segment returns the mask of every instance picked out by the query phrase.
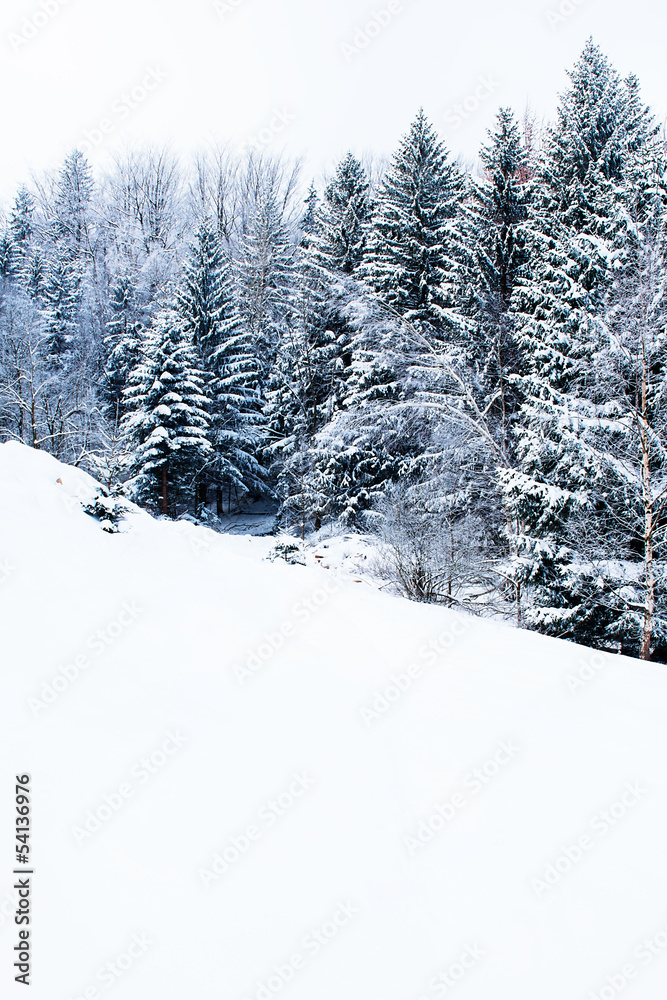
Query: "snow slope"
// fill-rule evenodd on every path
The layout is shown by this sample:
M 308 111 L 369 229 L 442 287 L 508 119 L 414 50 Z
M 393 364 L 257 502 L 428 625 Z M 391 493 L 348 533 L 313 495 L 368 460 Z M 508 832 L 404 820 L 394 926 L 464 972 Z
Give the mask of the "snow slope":
M 0 846 L 0 976 L 3 997 L 23 997 L 24 987 L 13 982 L 14 774 L 31 773 L 33 790 L 32 1000 L 190 1000 L 414 1000 L 452 995 L 463 1000 L 606 1000 L 622 993 L 637 1000 L 661 1000 L 667 986 L 667 676 L 664 668 L 610 656 L 381 594 L 336 570 L 265 561 L 271 540 L 224 535 L 131 512 L 118 535 L 107 535 L 77 502 L 95 493 L 93 480 L 41 453 L 7 443 L 0 447 L 0 604 L 2 647 Z

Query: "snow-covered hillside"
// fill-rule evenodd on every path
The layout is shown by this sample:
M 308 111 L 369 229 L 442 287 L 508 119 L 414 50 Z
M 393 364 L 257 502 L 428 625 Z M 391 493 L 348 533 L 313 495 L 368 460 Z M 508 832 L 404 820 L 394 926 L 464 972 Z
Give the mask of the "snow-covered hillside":
M 0 965 L 5 983 L 13 962 L 14 774 L 32 775 L 34 889 L 32 898 L 33 1000 L 191 1000 L 419 1000 L 454 995 L 462 1000 L 608 1000 L 621 993 L 639 1000 L 659 1000 L 667 986 L 667 674 L 664 667 L 596 654 L 582 648 L 388 596 L 335 569 L 267 561 L 271 539 L 223 536 L 183 523 L 157 522 L 135 509 L 112 535 L 80 507 L 96 493 L 93 480 L 39 452 L 9 443 L 0 447 L 0 607 L 2 643 L 0 860 Z M 24 987 L 14 983 L 2 996 L 24 996 Z

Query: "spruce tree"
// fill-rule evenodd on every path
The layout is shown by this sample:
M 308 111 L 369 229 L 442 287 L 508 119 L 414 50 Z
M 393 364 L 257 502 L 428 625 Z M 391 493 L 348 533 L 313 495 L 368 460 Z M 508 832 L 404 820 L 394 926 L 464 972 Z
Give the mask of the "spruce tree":
M 241 324 L 229 259 L 224 255 L 210 221 L 205 219 L 200 225 L 191 248 L 176 295 L 175 307 L 184 330 L 199 352 L 202 366 L 209 378 L 211 427 L 210 436 L 217 458 L 210 468 L 210 476 L 217 479 L 220 510 L 220 491 L 234 489 L 237 496 L 262 490 L 263 474 L 256 452 L 261 442 L 263 421 L 258 383 L 260 369 L 255 354 L 252 333 Z
M 317 216 L 317 234 L 315 240 L 320 262 L 328 271 L 351 275 L 356 273 L 364 261 L 372 212 L 372 205 L 369 192 L 369 182 L 363 167 L 350 151 L 338 166 L 334 177 L 326 188 L 323 203 Z
M 134 281 L 128 273 L 122 271 L 117 277 L 112 288 L 109 304 L 111 316 L 106 325 L 103 342 L 104 354 L 104 377 L 105 395 L 113 417 L 116 421 L 121 418 L 125 409 L 124 395 L 130 372 L 138 362 L 141 342 L 141 324 L 138 320 L 138 313 Z
M 471 198 L 465 216 L 467 260 L 464 279 L 468 288 L 461 291 L 461 307 L 469 322 L 470 338 L 468 357 L 481 368 L 483 393 L 487 401 L 496 397 L 495 410 L 500 438 L 506 448 L 508 443 L 510 424 L 520 405 L 520 399 L 514 375 L 524 374 L 522 355 L 515 336 L 514 318 L 510 312 L 513 293 L 520 279 L 526 276 L 529 262 L 527 223 L 530 198 L 529 167 L 527 154 L 511 109 L 500 109 L 495 130 L 489 132 L 490 143 L 480 151 L 484 177 L 471 183 Z
M 500 475 L 511 523 L 512 565 L 517 588 L 529 585 L 536 607 L 527 616 L 543 631 L 580 641 L 599 640 L 609 630 L 609 612 L 595 594 L 604 592 L 604 575 L 593 569 L 578 529 L 589 501 L 588 486 L 600 480 L 596 457 L 584 444 L 578 415 L 581 399 L 590 399 L 597 382 L 597 362 L 604 340 L 603 310 L 623 248 L 631 237 L 627 201 L 636 163 L 646 154 L 649 129 L 637 129 L 638 98 L 634 84 L 624 84 L 599 49 L 590 41 L 570 76 L 572 86 L 562 98 L 555 127 L 550 130 L 530 222 L 531 273 L 519 281 L 513 301 L 519 341 L 526 363 L 526 374 L 519 377 L 519 388 L 526 402 L 517 432 L 518 468 Z
M 259 365 L 258 385 L 261 391 L 267 382 L 274 364 L 289 307 L 289 299 L 295 255 L 295 247 L 285 224 L 273 185 L 269 184 L 260 194 L 241 239 L 236 264 L 239 309 L 241 320 L 250 337 L 254 353 Z
M 326 287 L 322 280 L 320 270 L 313 263 L 308 246 L 299 249 L 299 262 L 290 299 L 291 307 L 286 317 L 266 393 L 267 403 L 266 409 L 270 442 L 267 451 L 273 462 L 273 471 L 278 481 L 278 493 L 282 501 L 282 512 L 287 512 L 294 504 L 292 493 L 295 488 L 301 497 L 296 507 L 304 514 L 304 476 L 309 469 L 312 473 L 312 456 L 306 457 L 312 445 L 313 437 L 330 418 L 336 406 L 336 395 L 338 346 L 335 335 L 327 326 Z
M 77 321 L 82 295 L 82 273 L 80 263 L 73 259 L 67 248 L 58 242 L 52 249 L 45 266 L 41 295 L 41 300 L 44 312 L 46 328 L 50 341 L 50 353 L 55 363 L 66 368 L 73 362 L 71 356 L 78 328 Z M 31 276 L 34 281 L 38 278 L 38 272 L 33 272 Z
M 458 266 L 458 246 L 457 221 L 464 192 L 464 179 L 421 110 L 394 157 L 380 189 L 368 242 L 366 262 L 361 270 L 362 277 L 383 297 L 384 301 L 409 321 L 424 324 L 442 337 L 443 328 L 448 327 L 448 312 L 455 303 L 453 285 Z
M 198 486 L 201 474 L 211 459 L 209 400 L 206 374 L 200 370 L 193 344 L 182 328 L 180 317 L 171 309 L 163 309 L 144 333 L 140 360 L 130 374 L 125 396 L 127 411 L 123 421 L 125 439 L 132 452 L 131 490 L 137 500 L 154 505 L 165 515 L 176 515 L 188 509 L 196 511 L 199 503 Z
M 89 248 L 91 237 L 90 205 L 92 201 L 94 185 L 92 173 L 89 163 L 79 149 L 73 151 L 67 156 L 61 169 L 56 186 L 52 232 L 53 238 L 67 246 L 72 256 L 76 257 Z
M 24 281 L 28 270 L 34 229 L 33 217 L 35 208 L 34 198 L 26 187 L 22 186 L 18 192 L 11 211 L 8 229 L 8 235 L 10 243 L 10 271 L 13 277 Z

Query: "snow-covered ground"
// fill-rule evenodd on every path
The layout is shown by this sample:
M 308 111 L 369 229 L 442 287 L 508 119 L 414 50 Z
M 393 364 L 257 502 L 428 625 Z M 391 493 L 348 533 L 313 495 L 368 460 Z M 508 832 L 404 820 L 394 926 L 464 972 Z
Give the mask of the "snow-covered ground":
M 13 983 L 14 774 L 31 774 L 33 791 L 32 1000 L 272 1000 L 420 1000 L 452 995 L 463 1000 L 610 1000 L 614 997 L 661 1000 L 667 988 L 667 674 L 664 667 L 599 654 L 501 625 L 411 603 L 378 591 L 359 573 L 358 552 L 346 559 L 346 542 L 325 539 L 305 567 L 267 559 L 276 539 L 223 535 L 131 511 L 118 534 L 108 534 L 80 507 L 96 490 L 87 476 L 17 444 L 0 445 L 0 605 L 2 648 L 0 844 L 0 975 L 3 997 L 22 997 L 26 987 Z

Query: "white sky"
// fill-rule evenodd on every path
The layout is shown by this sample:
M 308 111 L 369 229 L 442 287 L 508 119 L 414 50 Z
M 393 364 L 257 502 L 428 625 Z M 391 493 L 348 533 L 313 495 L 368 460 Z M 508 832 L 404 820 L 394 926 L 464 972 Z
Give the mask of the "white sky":
M 564 0 L 564 9 L 573 11 L 552 26 L 546 12 L 557 11 L 562 0 L 467 0 L 392 0 L 388 22 L 362 51 L 344 54 L 342 44 L 352 45 L 356 30 L 390 5 L 387 0 L 218 0 L 220 12 L 210 0 L 6 0 L 0 11 L 0 75 L 4 144 L 0 167 L 0 199 L 6 202 L 29 172 L 57 166 L 72 147 L 82 146 L 93 164 L 102 166 L 114 150 L 137 141 L 170 141 L 175 149 L 191 151 L 216 138 L 239 144 L 260 135 L 264 141 L 276 111 L 287 121 L 266 148 L 306 156 L 307 174 L 318 177 L 350 148 L 360 153 L 390 154 L 422 103 L 454 153 L 474 158 L 499 105 L 510 105 L 520 114 L 528 101 L 538 116 L 552 116 L 558 93 L 567 85 L 565 70 L 573 64 L 591 33 L 621 73 L 637 72 L 645 98 L 662 121 L 667 113 L 667 62 L 665 55 L 667 12 L 658 0 Z M 151 69 L 166 77 L 130 109 L 123 100 Z M 472 97 L 482 79 L 492 91 L 463 122 L 455 115 L 454 105 Z M 106 118 L 106 135 L 91 133 Z M 35 36 L 24 42 L 21 32 Z

